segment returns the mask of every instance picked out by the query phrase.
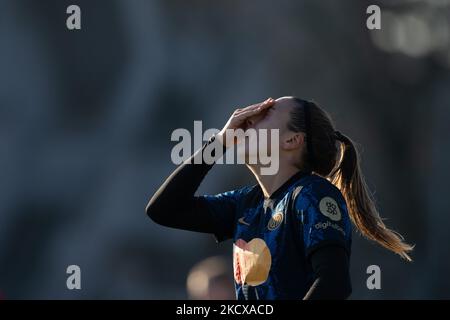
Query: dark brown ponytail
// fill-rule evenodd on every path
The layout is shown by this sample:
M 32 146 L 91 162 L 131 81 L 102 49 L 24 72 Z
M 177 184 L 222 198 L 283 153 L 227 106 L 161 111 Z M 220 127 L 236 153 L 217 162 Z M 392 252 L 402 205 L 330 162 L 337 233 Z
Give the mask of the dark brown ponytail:
M 338 187 L 345 198 L 351 220 L 363 236 L 398 254 L 406 260 L 412 261 L 408 254 L 414 247 L 404 242 L 402 236 L 385 225 L 377 210 L 372 196 L 361 171 L 359 155 L 351 139 L 345 135 L 335 130 L 330 117 L 325 111 L 312 102 L 292 97 L 297 106 L 293 109 L 288 127 L 295 132 L 305 132 L 308 144 L 302 161 L 303 165 L 318 174 L 325 177 Z M 340 144 L 336 148 L 336 142 Z

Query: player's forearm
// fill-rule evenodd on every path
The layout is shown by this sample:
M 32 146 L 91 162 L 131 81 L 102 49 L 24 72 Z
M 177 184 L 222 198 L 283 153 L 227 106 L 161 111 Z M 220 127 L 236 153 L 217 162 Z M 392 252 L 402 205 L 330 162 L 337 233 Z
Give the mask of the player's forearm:
M 311 259 L 312 267 L 317 277 L 308 292 L 305 296 L 303 300 L 320 300 L 331 299 L 336 300 L 347 299 L 350 295 L 352 291 L 349 270 L 348 256 L 343 248 L 335 246 L 331 246 L 320 249 L 312 255 Z
M 211 219 L 205 208 L 195 197 L 195 193 L 205 176 L 212 167 L 214 163 L 208 164 L 203 161 L 197 164 L 194 163 L 194 157 L 202 155 L 202 157 L 206 147 L 211 143 L 216 144 L 225 151 L 220 141 L 214 140 L 207 143 L 186 161 L 178 167 L 166 180 L 150 200 L 146 208 L 147 215 L 154 221 L 159 224 L 171 227 L 196 231 L 207 232 L 212 224 Z

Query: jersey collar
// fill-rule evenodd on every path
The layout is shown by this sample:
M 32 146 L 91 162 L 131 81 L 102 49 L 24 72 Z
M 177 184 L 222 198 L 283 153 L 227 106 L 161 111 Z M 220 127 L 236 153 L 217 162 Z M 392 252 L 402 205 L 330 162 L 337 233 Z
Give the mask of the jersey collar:
M 303 177 L 307 175 L 311 174 L 311 171 L 306 171 L 300 170 L 293 175 L 286 181 L 277 189 L 272 193 L 270 197 L 266 199 L 263 195 L 264 200 L 271 200 L 276 199 L 279 195 L 284 193 L 291 185 Z M 263 194 L 261 188 L 258 183 L 258 187 L 261 193 L 262 194 Z

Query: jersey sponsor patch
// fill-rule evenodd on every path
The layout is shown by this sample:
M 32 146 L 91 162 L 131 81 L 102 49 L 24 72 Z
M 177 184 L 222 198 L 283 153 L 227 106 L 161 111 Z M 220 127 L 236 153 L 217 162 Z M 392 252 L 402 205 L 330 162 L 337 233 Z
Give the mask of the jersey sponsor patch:
M 341 213 L 339 207 L 337 203 L 333 198 L 329 197 L 326 197 L 322 198 L 319 204 L 319 209 L 322 214 L 330 219 L 334 221 L 338 221 L 341 220 Z
M 237 239 L 233 246 L 233 256 L 234 276 L 236 283 L 254 286 L 260 285 L 266 281 L 268 277 L 272 262 L 271 252 L 265 241 L 260 238 L 254 238 L 248 242 L 242 239 Z
M 272 216 L 267 225 L 267 227 L 270 231 L 274 230 L 279 227 L 280 224 L 282 223 L 284 216 L 282 212 L 277 212 Z
M 339 231 L 345 238 L 346 234 L 342 227 L 340 227 L 337 223 L 333 223 L 329 221 L 325 222 L 322 222 L 316 223 L 314 227 L 317 229 L 321 229 L 325 230 L 330 227 L 338 231 Z

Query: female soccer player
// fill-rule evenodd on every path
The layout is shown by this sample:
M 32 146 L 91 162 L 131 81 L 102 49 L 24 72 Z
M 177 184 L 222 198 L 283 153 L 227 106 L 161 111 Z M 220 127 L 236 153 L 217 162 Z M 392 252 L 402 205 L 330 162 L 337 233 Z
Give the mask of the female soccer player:
M 148 216 L 156 223 L 170 227 L 214 234 L 217 242 L 233 238 L 233 261 L 236 295 L 237 299 L 345 299 L 351 294 L 351 283 L 349 273 L 349 261 L 351 249 L 351 221 L 363 235 L 408 260 L 412 247 L 402 241 L 402 237 L 386 227 L 379 215 L 360 171 L 358 154 L 351 140 L 345 135 L 336 130 L 328 114 L 314 103 L 294 97 L 283 97 L 276 100 L 270 98 L 263 102 L 235 111 L 222 130 L 172 173 L 151 199 L 146 209 Z M 245 163 L 255 176 L 258 184 L 215 195 L 194 196 L 197 188 L 213 165 L 204 163 L 194 164 L 193 157 L 205 151 L 205 147 L 211 144 L 218 144 L 223 151 L 241 141 L 226 138 L 226 129 L 250 129 L 279 129 L 279 171 L 274 175 L 261 175 L 260 170 L 261 164 Z

